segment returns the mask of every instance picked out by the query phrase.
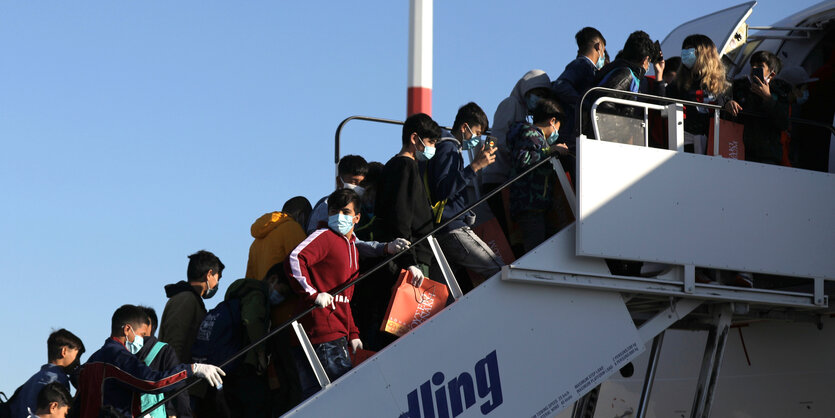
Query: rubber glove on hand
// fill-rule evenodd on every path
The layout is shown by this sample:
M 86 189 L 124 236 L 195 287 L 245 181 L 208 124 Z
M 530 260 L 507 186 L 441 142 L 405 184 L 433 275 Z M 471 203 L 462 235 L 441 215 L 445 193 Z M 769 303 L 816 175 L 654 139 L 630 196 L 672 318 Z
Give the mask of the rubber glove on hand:
M 354 339 L 350 341 L 350 342 L 352 349 L 353 354 L 356 354 L 358 348 L 359 349 L 363 349 L 363 345 L 360 339 Z
M 194 363 L 192 366 L 193 374 L 208 381 L 211 386 L 216 388 L 222 385 L 222 381 L 221 376 L 226 376 L 222 369 L 214 365 L 208 364 Z
M 408 240 L 401 238 L 396 238 L 395 240 L 388 242 L 385 249 L 387 254 L 395 254 L 408 248 L 411 244 Z
M 408 270 L 412 275 L 413 276 L 412 281 L 412 285 L 415 287 L 420 287 L 424 278 L 424 276 L 420 268 L 419 268 L 415 266 L 410 266 L 409 265 Z
M 334 297 L 328 293 L 324 292 L 320 292 L 315 299 L 314 304 L 324 308 L 330 305 L 332 309 L 335 309 L 334 301 Z

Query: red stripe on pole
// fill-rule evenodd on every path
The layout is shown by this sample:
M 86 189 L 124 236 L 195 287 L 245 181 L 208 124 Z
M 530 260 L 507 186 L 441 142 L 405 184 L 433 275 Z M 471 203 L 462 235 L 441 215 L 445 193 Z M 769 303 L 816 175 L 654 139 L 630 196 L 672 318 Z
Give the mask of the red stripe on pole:
M 418 113 L 424 113 L 431 116 L 432 89 L 423 87 L 408 87 L 407 108 L 407 117 Z

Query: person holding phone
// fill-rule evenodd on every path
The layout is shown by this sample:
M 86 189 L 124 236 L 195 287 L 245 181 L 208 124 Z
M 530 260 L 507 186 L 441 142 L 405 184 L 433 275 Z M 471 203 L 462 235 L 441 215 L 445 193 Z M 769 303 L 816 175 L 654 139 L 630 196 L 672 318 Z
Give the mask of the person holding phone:
M 788 129 L 790 84 L 775 78 L 782 66 L 778 57 L 767 51 L 757 51 L 750 58 L 751 71 L 749 76 L 735 81 L 732 88 L 733 99 L 726 103 L 725 108 L 729 113 L 744 125 L 743 139 L 746 160 L 756 162 L 778 165 L 782 162 L 782 145 L 780 141 L 781 132 Z

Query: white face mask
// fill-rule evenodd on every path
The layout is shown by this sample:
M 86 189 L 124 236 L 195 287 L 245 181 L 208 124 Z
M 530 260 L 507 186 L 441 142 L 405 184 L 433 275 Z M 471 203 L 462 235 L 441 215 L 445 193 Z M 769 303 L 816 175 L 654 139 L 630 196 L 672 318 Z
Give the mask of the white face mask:
M 365 191 L 365 188 L 361 186 L 352 184 L 350 183 L 345 183 L 341 178 L 339 179 L 343 189 L 353 190 L 355 192 L 361 197 Z

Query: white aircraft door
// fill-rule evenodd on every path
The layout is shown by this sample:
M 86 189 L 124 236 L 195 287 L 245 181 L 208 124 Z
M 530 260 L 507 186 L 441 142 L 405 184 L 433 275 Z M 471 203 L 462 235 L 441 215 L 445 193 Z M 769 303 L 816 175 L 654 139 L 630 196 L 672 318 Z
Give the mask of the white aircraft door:
M 668 34 L 661 45 L 665 57 L 679 56 L 683 40 L 688 36 L 694 34 L 702 34 L 708 36 L 715 44 L 721 56 L 730 52 L 743 45 L 747 40 L 747 26 L 745 22 L 756 4 L 756 1 L 751 1 L 716 12 L 687 22 L 679 26 Z

